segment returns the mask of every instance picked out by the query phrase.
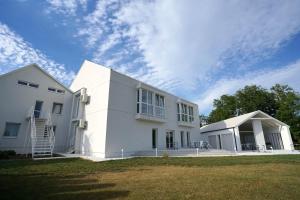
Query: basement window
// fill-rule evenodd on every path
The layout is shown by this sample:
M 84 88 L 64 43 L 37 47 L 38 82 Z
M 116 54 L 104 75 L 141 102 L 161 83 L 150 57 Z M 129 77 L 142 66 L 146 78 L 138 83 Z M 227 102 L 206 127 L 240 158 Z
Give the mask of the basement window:
M 3 136 L 5 137 L 12 138 L 16 138 L 18 134 L 21 123 L 18 123 L 6 122 L 5 129 Z

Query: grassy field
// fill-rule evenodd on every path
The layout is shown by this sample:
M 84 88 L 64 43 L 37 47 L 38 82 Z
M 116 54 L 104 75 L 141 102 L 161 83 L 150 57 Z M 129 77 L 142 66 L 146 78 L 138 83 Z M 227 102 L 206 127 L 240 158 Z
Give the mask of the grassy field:
M 228 157 L 206 158 L 138 158 L 97 163 L 80 159 L 68 159 L 33 161 L 29 160 L 14 160 L 0 161 L 0 199 L 56 199 L 82 199 L 86 200 L 93 199 L 193 199 L 240 199 L 283 199 L 287 200 L 300 199 L 300 155 L 286 155 L 282 156 Z

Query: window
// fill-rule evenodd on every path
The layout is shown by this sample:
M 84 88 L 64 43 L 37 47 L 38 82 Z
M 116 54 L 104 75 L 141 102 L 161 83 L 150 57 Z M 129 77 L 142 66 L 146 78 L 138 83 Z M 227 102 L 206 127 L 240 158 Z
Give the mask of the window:
M 73 114 L 73 118 L 77 118 L 78 116 L 79 111 L 80 99 L 80 94 L 78 94 L 74 97 L 73 108 L 72 110 Z
M 48 87 L 48 91 L 50 92 L 54 92 L 62 94 L 66 93 L 65 92 L 65 90 L 58 89 L 50 87 Z
M 48 91 L 52 92 L 56 92 L 56 90 L 57 89 L 53 88 L 48 87 Z
M 164 106 L 164 96 L 162 96 L 158 94 L 156 94 L 155 97 L 155 115 L 160 118 L 164 118 L 165 113 Z
M 153 116 L 161 118 L 164 118 L 165 113 L 164 106 L 165 105 L 164 96 L 157 94 L 154 93 L 154 92 L 144 89 L 138 89 L 136 95 L 137 93 L 137 113 L 145 114 L 146 115 Z
M 157 148 L 157 129 L 152 129 L 152 148 Z
M 187 147 L 190 147 L 191 145 L 190 136 L 190 132 L 186 132 L 187 142 Z
M 39 85 L 35 83 L 31 83 L 26 81 L 18 80 L 18 84 L 20 85 L 32 87 L 37 88 L 39 87 Z
M 53 103 L 52 113 L 57 114 L 61 114 L 62 113 L 62 109 L 63 105 L 62 103 Z
M 183 149 L 184 145 L 184 131 L 182 131 L 180 132 L 181 138 L 181 146 Z
M 5 129 L 3 136 L 8 137 L 17 137 L 21 123 L 18 123 L 6 122 Z
M 63 90 L 57 89 L 57 93 L 65 94 L 64 93 L 66 92 Z
M 177 119 L 178 121 L 189 122 L 193 122 L 194 120 L 194 114 L 193 107 L 191 106 L 189 106 L 183 103 L 178 103 L 177 106 Z

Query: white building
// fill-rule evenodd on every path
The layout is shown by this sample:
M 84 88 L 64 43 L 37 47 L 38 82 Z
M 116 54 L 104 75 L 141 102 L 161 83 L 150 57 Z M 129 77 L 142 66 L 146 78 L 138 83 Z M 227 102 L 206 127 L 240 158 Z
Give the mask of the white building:
M 35 155 L 52 154 L 52 152 L 70 152 L 74 151 L 79 154 L 95 157 L 116 157 L 121 155 L 123 150 L 124 155 L 132 155 L 155 149 L 170 149 L 189 148 L 200 139 L 198 111 L 197 105 L 156 88 L 119 73 L 111 69 L 90 62 L 86 60 L 69 89 L 64 86 L 35 64 L 27 66 L 4 75 L 0 76 L 0 90 L 1 94 L 0 115 L 0 150 L 12 149 L 19 153 L 31 153 Z
M 200 131 L 203 138 L 208 141 L 212 148 L 217 149 L 222 149 L 232 151 L 239 151 L 237 152 L 258 150 L 262 151 L 269 150 L 294 150 L 294 148 L 291 136 L 288 125 L 272 117 L 261 111 L 256 111 L 250 113 L 211 124 L 200 128 Z

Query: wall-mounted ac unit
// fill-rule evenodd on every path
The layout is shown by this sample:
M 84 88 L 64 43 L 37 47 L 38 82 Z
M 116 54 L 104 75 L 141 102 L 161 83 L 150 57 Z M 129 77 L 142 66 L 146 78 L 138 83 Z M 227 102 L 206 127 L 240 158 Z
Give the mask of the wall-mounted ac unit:
M 80 101 L 83 103 L 88 103 L 89 101 L 89 96 L 86 94 L 82 94 L 80 97 Z
M 78 125 L 79 128 L 85 129 L 87 126 L 87 121 L 83 120 L 85 119 L 80 119 Z

